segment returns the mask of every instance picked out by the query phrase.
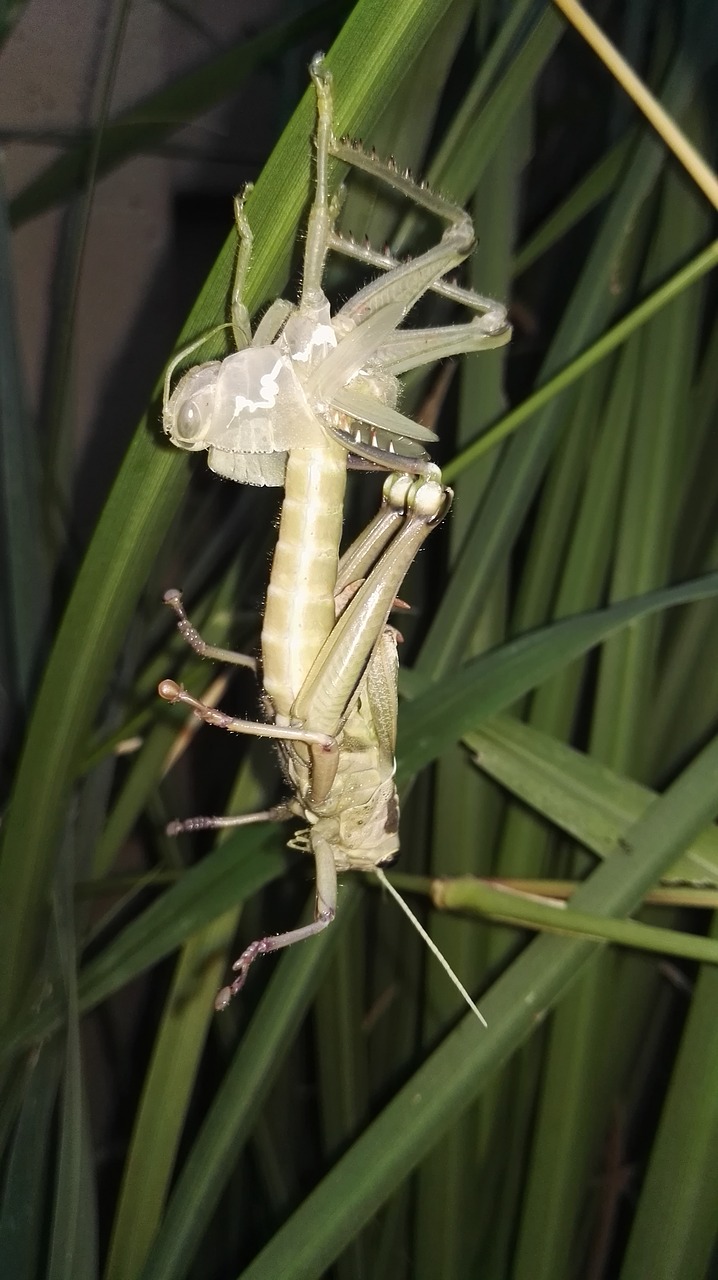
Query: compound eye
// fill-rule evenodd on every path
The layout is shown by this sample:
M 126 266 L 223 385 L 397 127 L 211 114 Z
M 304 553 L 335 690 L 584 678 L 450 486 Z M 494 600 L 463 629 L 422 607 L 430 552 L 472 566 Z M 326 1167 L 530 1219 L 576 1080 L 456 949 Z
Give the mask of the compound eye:
M 175 422 L 175 432 L 178 440 L 187 445 L 195 444 L 206 434 L 210 425 L 210 417 L 206 412 L 207 406 L 203 406 L 196 400 L 190 399 L 183 402 L 177 412 Z M 204 407 L 205 413 L 201 412 Z

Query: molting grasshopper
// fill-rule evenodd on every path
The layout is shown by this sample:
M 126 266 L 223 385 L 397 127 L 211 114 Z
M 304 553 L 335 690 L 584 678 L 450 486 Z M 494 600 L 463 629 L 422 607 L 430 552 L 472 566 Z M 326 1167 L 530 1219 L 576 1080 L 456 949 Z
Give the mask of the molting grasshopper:
M 253 241 L 242 197 L 234 202 L 239 245 L 231 308 L 235 353 L 190 369 L 171 390 L 173 370 L 199 343 L 182 352 L 166 371 L 163 429 L 178 448 L 207 451 L 210 469 L 242 483 L 285 487 L 261 633 L 261 657 L 267 724 L 237 719 L 204 705 L 170 679 L 158 686 L 164 700 L 184 703 L 209 725 L 277 740 L 291 798 L 265 817 L 301 816 L 309 825 L 289 843 L 313 853 L 316 866 L 316 909 L 313 924 L 251 943 L 233 967 L 238 977 L 216 997 L 221 1009 L 240 988 L 255 957 L 316 934 L 335 918 L 338 870 L 375 870 L 398 852 L 398 800 L 394 783 L 397 706 L 397 634 L 387 622 L 403 578 L 428 534 L 444 516 L 453 497 L 423 447 L 436 437 L 398 411 L 399 374 L 445 356 L 501 346 L 511 337 L 503 306 L 443 279 L 470 254 L 475 239 L 471 219 L 462 209 L 332 132 L 331 76 L 319 54 L 309 68 L 317 95 L 316 186 L 309 219 L 299 304 L 275 300 L 252 333 L 242 294 Z M 412 261 L 402 262 L 342 237 L 334 228 L 340 201 L 328 197 L 329 157 L 373 175 L 446 223 L 441 240 Z M 347 466 L 389 470 L 380 514 L 339 561 Z M 324 266 L 330 249 L 357 259 L 383 272 L 332 314 L 323 289 Z M 421 329 L 399 328 L 410 310 L 428 289 L 439 292 L 476 312 L 468 323 Z M 177 614 L 180 632 L 199 653 L 232 661 L 247 660 L 206 646 L 185 615 L 180 593 L 172 589 L 164 598 Z M 252 815 L 233 819 L 190 819 L 172 829 L 197 829 L 253 821 Z

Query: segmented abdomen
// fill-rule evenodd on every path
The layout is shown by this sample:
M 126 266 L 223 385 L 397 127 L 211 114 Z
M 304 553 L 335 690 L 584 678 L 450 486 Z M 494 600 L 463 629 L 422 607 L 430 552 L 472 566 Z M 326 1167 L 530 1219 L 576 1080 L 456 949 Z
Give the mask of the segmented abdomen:
M 289 717 L 292 706 L 321 647 L 335 625 L 335 592 L 346 480 L 346 450 L 326 439 L 318 448 L 289 451 L 278 539 L 273 559 L 261 638 L 265 690 L 271 699 L 277 717 Z

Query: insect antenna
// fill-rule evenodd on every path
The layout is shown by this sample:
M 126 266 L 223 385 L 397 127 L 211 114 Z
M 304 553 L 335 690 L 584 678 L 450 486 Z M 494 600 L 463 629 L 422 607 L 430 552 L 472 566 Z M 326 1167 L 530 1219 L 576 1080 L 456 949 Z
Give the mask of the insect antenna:
M 470 1009 L 484 1027 L 488 1026 L 487 1022 L 452 968 L 448 962 L 403 898 L 391 883 L 381 868 L 375 867 L 374 873 L 379 881 L 394 899 L 417 931 L 429 949 L 444 969 L 452 982 L 460 993 Z

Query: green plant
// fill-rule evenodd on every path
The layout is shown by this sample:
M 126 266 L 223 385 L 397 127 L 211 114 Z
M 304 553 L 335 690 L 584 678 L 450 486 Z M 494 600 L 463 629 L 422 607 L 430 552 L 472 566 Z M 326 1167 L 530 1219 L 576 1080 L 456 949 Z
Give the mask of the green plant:
M 552 909 L 570 934 L 527 940 L 517 926 L 546 927 L 530 902 L 511 911 L 478 892 L 479 911 L 515 922 L 507 926 L 430 911 L 432 933 L 487 1015 L 487 1033 L 466 1017 L 394 912 L 367 884 L 346 884 L 333 930 L 260 971 L 234 1011 L 215 1024 L 212 1006 L 243 902 L 288 867 L 277 831 L 244 831 L 193 862 L 159 834 L 173 796 L 156 788 L 177 725 L 155 704 L 152 688 L 181 659 L 158 644 L 154 595 L 145 601 L 129 691 L 105 706 L 106 690 L 131 617 L 178 509 L 173 551 L 188 554 L 212 526 L 200 496 L 181 509 L 191 468 L 158 439 L 156 401 L 138 430 L 87 549 L 35 698 L 3 830 L 0 897 L 6 1167 L 0 1250 L 12 1276 L 107 1277 L 252 1276 L 395 1275 L 496 1278 L 604 1276 L 698 1279 L 708 1274 L 716 1222 L 715 926 L 686 915 L 679 895 L 628 920 L 658 880 L 700 880 L 704 906 L 715 907 L 717 778 L 715 454 L 718 331 L 706 273 L 718 260 L 710 207 L 576 40 L 577 80 L 562 59 L 563 19 L 530 2 L 477 11 L 465 0 L 360 0 L 328 53 L 337 88 L 338 127 L 408 161 L 454 198 L 472 204 L 481 242 L 471 266 L 477 288 L 513 300 L 517 332 L 508 369 L 513 408 L 505 412 L 502 356 L 466 364 L 441 426 L 456 503 L 436 573 L 419 572 L 406 591 L 420 613 L 402 677 L 399 778 L 405 789 L 402 876 L 414 888 L 468 876 L 505 882 L 581 879 L 571 910 Z M 180 946 L 172 978 L 149 979 L 154 1043 L 140 1082 L 122 1088 L 133 1120 L 117 1198 L 102 1190 L 103 1219 L 113 1223 L 101 1265 L 95 1261 L 95 1162 L 86 1117 L 80 1019 Z M 28 561 L 43 526 L 30 433 L 23 427 L 9 310 L 2 328 L 3 453 L 5 670 L 18 725 L 34 688 L 31 658 L 43 626 L 43 591 L 55 566 Z M 684 13 L 629 11 L 623 35 L 643 76 L 701 149 L 707 146 L 704 73 L 713 48 L 710 5 L 697 3 Z M 307 93 L 258 180 L 251 212 L 257 247 L 248 286 L 253 310 L 282 289 L 308 190 L 312 105 Z M 193 586 L 219 639 L 236 634 L 272 529 L 263 509 L 256 527 L 220 528 Z M 91 929 L 86 900 L 128 885 L 109 878 L 117 852 L 145 808 L 146 861 L 127 898 Z M 418 228 L 357 189 L 348 198 L 344 225 L 407 250 Z M 235 239 L 231 235 L 178 341 L 186 342 L 224 320 Z M 661 968 L 648 924 L 664 927 L 667 952 L 703 961 L 688 1003 L 685 970 Z M 229 804 L 250 809 L 263 786 L 253 754 L 244 758 Z M 118 764 L 113 746 L 140 731 L 144 742 L 136 760 Z M 631 951 L 601 948 L 619 919 Z M 183 679 L 201 686 L 208 670 L 188 660 Z M 117 1050 L 123 1078 L 134 1066 L 129 1043 Z M 137 890 L 173 882 L 149 902 Z M 437 118 L 442 139 L 423 157 Z M 567 176 L 551 173 L 570 146 Z M 557 110 L 550 91 L 567 78 Z

